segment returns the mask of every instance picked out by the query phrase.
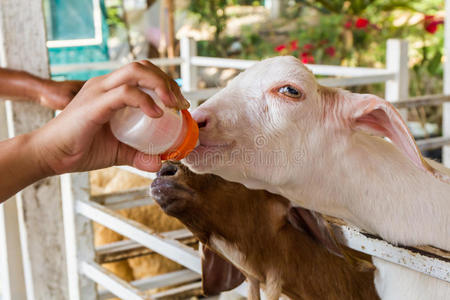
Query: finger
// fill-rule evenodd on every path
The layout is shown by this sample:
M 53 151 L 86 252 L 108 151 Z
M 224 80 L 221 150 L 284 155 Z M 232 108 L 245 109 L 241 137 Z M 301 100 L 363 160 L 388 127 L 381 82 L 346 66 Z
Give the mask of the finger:
M 89 112 L 86 113 L 92 116 L 92 121 L 93 121 L 99 124 L 104 124 L 110 120 L 114 112 L 126 106 L 129 106 L 139 108 L 147 115 L 152 118 L 157 118 L 161 117 L 163 113 L 162 109 L 157 106 L 151 97 L 136 86 L 123 85 L 107 92 L 94 102 L 93 105 L 88 106 Z
M 158 171 L 161 167 L 161 160 L 159 155 L 150 155 L 140 152 L 133 148 L 125 144 L 120 143 L 118 149 L 114 165 L 129 165 L 142 170 L 150 172 L 154 172 Z
M 176 101 L 178 110 L 179 109 L 188 109 L 190 105 L 190 103 L 184 98 L 178 85 L 172 78 L 169 78 L 169 88 L 171 93 L 172 101 Z M 141 64 L 150 67 L 154 66 L 147 60 L 141 60 L 137 62 Z
M 127 65 L 112 73 L 102 81 L 102 86 L 104 90 L 109 90 L 125 84 L 143 87 L 149 89 L 154 90 L 161 99 L 164 104 L 169 107 L 177 107 L 177 102 L 171 94 L 169 81 L 170 79 L 162 70 L 150 63 L 146 66 L 141 63 L 135 62 Z
M 171 93 L 172 91 L 172 95 L 176 100 L 178 105 L 177 108 L 180 109 L 187 109 L 190 107 L 190 103 L 186 100 L 182 94 L 180 89 L 177 83 L 172 79 L 171 78 L 169 82 Z

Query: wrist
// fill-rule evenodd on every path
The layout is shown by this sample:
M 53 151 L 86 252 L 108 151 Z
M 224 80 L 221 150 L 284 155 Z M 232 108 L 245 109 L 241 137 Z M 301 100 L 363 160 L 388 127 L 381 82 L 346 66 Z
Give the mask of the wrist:
M 0 173 L 0 203 L 22 189 L 31 184 L 52 174 L 44 166 L 39 158 L 35 153 L 35 148 L 33 144 L 33 134 L 24 134 L 0 142 L 0 165 L 2 166 L 2 170 Z
M 26 97 L 31 100 L 39 104 L 41 101 L 42 96 L 45 94 L 45 90 L 47 85 L 48 85 L 49 80 L 44 79 L 28 74 L 28 76 L 26 80 L 26 90 L 25 88 Z
M 35 173 L 34 175 L 40 179 L 50 176 L 56 175 L 50 166 L 49 166 L 45 157 L 46 153 L 46 147 L 43 147 L 43 139 L 39 135 L 40 129 L 39 129 L 30 133 L 23 135 L 25 145 L 24 149 L 25 155 L 24 155 L 30 162 L 30 166 Z

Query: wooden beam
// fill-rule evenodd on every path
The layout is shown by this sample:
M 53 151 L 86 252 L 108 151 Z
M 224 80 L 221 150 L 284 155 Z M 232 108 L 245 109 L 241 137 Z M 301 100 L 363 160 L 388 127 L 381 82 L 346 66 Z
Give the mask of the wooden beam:
M 400 246 L 402 245 L 395 246 L 375 235 L 363 231 L 357 228 L 347 224 L 343 221 L 337 218 L 326 216 L 331 226 L 338 241 L 344 245 L 354 250 L 374 256 L 428 275 L 445 281 L 450 282 L 450 274 L 448 271 L 450 268 L 450 252 L 429 246 L 414 247 Z
M 23 253 L 28 296 L 38 299 L 67 299 L 67 283 L 64 242 L 59 181 L 59 177 L 51 177 L 30 186 L 17 195 L 19 212 L 18 211 L 21 233 L 22 249 Z M 0 12 L 0 44 L 3 66 L 26 71 L 42 77 L 49 77 L 49 72 L 44 19 L 42 5 L 42 1 L 14 0 L 2 0 Z M 40 127 L 53 117 L 53 111 L 31 103 L 21 102 L 14 102 L 9 108 L 12 119 L 12 133 L 18 135 L 31 131 Z
M 100 246 L 96 248 L 96 257 L 95 261 L 100 264 L 118 261 L 125 259 L 147 255 L 155 252 L 143 246 L 135 241 L 127 239 L 115 242 Z M 197 239 L 193 236 L 191 232 L 186 229 L 181 229 L 179 230 L 165 232 L 160 234 L 163 238 L 177 240 L 181 242 L 186 245 L 192 246 L 198 243 Z
M 26 299 L 26 289 L 23 268 L 21 245 L 16 197 L 13 197 L 0 205 L 0 290 L 1 294 L 0 298 L 3 300 L 12 300 L 17 298 Z M 6 107 L 5 101 L 0 101 L 0 140 L 8 139 L 8 129 Z
M 200 275 L 188 269 L 183 269 L 185 270 L 181 270 L 163 274 L 145 278 L 130 282 L 130 286 L 131 285 L 143 291 L 170 286 L 188 282 L 196 281 L 201 279 Z M 114 295 L 106 290 L 99 290 L 99 300 L 110 299 Z
M 422 106 L 439 105 L 448 102 L 450 102 L 450 95 L 436 94 L 438 95 L 429 95 L 414 97 L 406 99 L 402 99 L 393 103 L 394 106 L 398 108 L 412 108 L 420 106 Z

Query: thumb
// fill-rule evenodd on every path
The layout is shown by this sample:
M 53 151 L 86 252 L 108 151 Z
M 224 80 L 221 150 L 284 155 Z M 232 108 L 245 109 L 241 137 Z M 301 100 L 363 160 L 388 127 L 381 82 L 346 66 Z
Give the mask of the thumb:
M 136 152 L 132 166 L 141 170 L 149 172 L 155 172 L 159 171 L 162 165 L 160 156 L 158 155 L 150 155 L 137 151 Z
M 144 171 L 150 172 L 154 172 L 158 171 L 161 167 L 161 159 L 159 155 L 149 155 L 139 151 L 125 144 L 121 143 L 120 142 L 115 164 L 118 165 L 129 165 Z

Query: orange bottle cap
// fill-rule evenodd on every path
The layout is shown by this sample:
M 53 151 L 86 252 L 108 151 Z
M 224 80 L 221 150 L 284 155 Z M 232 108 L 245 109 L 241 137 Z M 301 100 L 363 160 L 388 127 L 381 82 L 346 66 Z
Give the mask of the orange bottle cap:
M 181 110 L 182 115 L 186 122 L 187 132 L 186 136 L 183 141 L 178 148 L 172 151 L 161 154 L 161 160 L 180 160 L 187 156 L 196 146 L 199 136 L 199 129 L 197 124 L 190 114 L 188 110 Z

